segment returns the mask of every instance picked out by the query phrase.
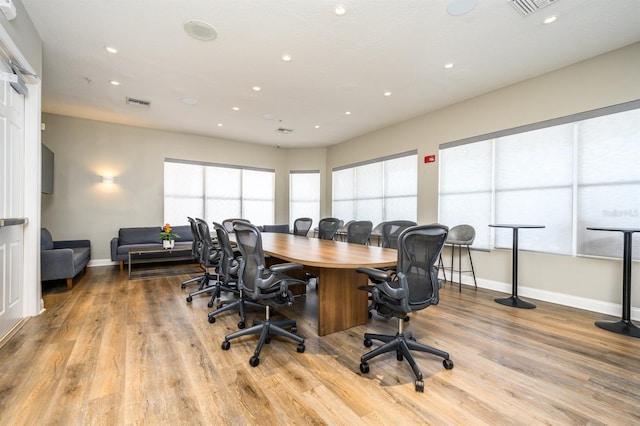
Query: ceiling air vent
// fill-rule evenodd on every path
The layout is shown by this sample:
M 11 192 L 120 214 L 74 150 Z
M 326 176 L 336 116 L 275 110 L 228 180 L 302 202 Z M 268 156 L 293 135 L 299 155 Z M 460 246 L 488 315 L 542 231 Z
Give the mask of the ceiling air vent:
M 288 134 L 292 133 L 294 130 L 295 129 L 291 129 L 280 127 L 276 129 L 276 131 L 281 133 Z
M 549 5 L 558 1 L 559 0 L 510 0 L 509 3 L 523 16 L 527 16 Z
M 148 108 L 150 108 L 150 101 L 126 97 L 126 104 L 136 106 Z

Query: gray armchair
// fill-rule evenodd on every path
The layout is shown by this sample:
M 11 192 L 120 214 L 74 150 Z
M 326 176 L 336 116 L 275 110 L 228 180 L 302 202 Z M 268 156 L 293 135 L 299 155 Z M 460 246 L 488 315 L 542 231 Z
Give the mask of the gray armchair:
M 68 289 L 71 289 L 73 285 L 73 278 L 86 268 L 91 256 L 91 244 L 89 240 L 77 240 L 53 241 L 51 234 L 46 228 L 41 228 L 41 280 L 45 281 L 61 279 L 66 279 Z

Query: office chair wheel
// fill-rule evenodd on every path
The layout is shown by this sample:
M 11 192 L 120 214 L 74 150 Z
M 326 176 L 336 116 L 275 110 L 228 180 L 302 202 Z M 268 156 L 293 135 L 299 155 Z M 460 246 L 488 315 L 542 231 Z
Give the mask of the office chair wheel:
M 209 301 L 211 302 L 208 302 L 207 306 L 210 308 L 214 307 L 213 306 L 213 302 Z
M 216 322 L 216 318 L 213 316 L 209 316 L 208 318 L 208 322 L 212 324 Z
M 410 321 L 410 317 L 408 316 L 404 317 L 403 320 L 404 322 L 408 322 Z
M 249 361 L 249 363 L 252 367 L 256 367 L 258 366 L 260 361 L 258 357 L 256 356 L 252 356 Z
M 230 342 L 228 341 L 223 341 L 221 345 L 221 348 L 224 350 L 229 350 L 230 346 Z
M 267 337 L 264 342 L 266 343 L 264 344 L 270 344 L 271 340 L 271 338 L 269 337 Z
M 243 321 L 239 321 L 237 325 L 239 329 L 244 329 L 246 327 L 246 323 Z
M 296 334 L 297 332 L 297 328 L 296 326 L 292 326 L 290 330 L 292 334 L 293 333 Z
M 360 369 L 361 373 L 366 374 L 370 372 L 368 363 L 364 362 L 360 364 Z
M 373 342 L 371 341 L 373 340 L 369 339 L 365 338 L 364 341 L 364 346 L 367 347 L 371 347 Z
M 368 314 L 368 318 L 371 319 L 373 315 L 371 311 L 369 311 Z
M 398 351 L 397 350 L 396 356 L 397 354 L 397 360 L 399 361 L 403 361 L 403 356 L 402 352 Z
M 424 381 L 420 380 L 416 380 L 415 383 L 415 391 L 418 392 L 424 392 Z
M 186 299 L 187 302 L 192 302 L 192 300 L 193 300 L 191 296 L 188 296 Z
M 443 359 L 443 365 L 445 369 L 449 370 L 453 368 L 454 366 L 453 362 L 449 359 L 445 359 L 444 361 Z
M 186 284 L 181 284 L 181 289 L 185 289 L 186 288 Z
M 305 345 L 303 343 L 299 343 L 301 344 L 298 344 L 297 348 L 297 352 L 300 353 L 304 353 L 305 349 Z

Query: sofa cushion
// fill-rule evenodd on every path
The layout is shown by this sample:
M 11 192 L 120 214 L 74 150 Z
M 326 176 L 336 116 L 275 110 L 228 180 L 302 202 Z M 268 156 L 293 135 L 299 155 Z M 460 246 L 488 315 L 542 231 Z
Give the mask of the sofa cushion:
M 53 249 L 54 245 L 51 234 L 46 228 L 41 228 L 41 250 L 49 250 Z
M 119 246 L 130 245 L 134 245 L 154 243 L 160 243 L 160 233 L 162 229 L 156 226 L 157 227 L 143 227 L 121 228 L 119 231 L 118 242 Z
M 74 269 L 76 273 L 83 269 L 88 263 L 90 259 L 91 252 L 90 247 L 79 247 L 75 248 L 72 248 L 73 252 Z

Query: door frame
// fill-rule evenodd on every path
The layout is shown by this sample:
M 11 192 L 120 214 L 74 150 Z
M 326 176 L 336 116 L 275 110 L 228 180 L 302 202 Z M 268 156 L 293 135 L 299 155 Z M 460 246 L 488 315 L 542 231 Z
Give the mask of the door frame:
M 40 239 L 41 217 L 41 81 L 39 77 L 35 77 L 26 82 L 29 93 L 25 96 L 24 113 L 24 186 L 24 216 L 29 219 L 24 228 L 23 269 L 22 273 L 23 279 L 23 314 L 27 317 L 37 315 L 45 309 L 42 297 L 40 274 Z M 37 73 L 2 25 L 0 25 L 0 45 L 7 54 L 24 69 L 34 74 Z

